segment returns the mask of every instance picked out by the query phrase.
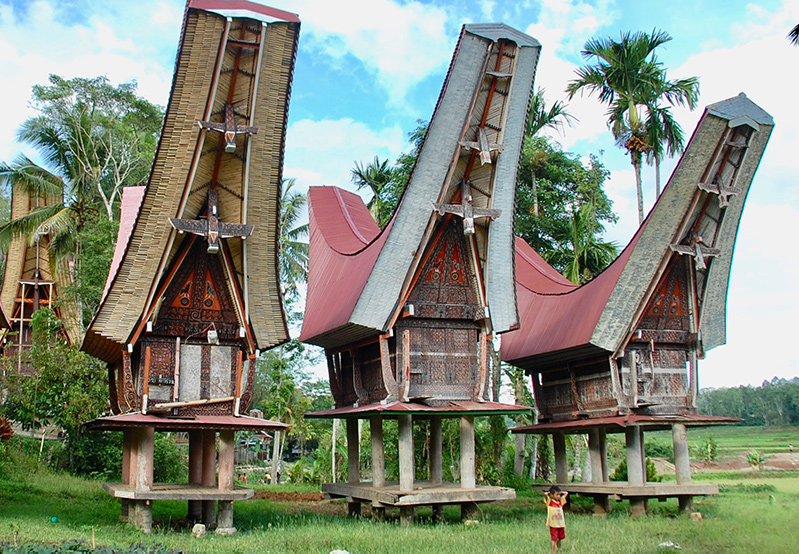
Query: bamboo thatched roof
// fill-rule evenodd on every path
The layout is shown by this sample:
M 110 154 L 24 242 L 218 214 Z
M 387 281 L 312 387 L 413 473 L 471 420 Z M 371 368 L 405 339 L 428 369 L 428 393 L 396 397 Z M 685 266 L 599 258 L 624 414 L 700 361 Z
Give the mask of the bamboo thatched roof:
M 170 223 L 170 218 L 205 221 L 210 187 L 218 191 L 218 219 L 226 223 L 255 225 L 251 236 L 245 239 L 235 237 L 222 240 L 224 255 L 232 264 L 230 288 L 242 291 L 245 322 L 253 333 L 257 348 L 266 349 L 285 341 L 288 335 L 282 306 L 277 263 L 279 206 L 287 109 L 300 22 L 295 15 L 249 2 L 239 2 L 235 11 L 228 14 L 229 3 L 207 0 L 190 0 L 187 6 L 170 97 L 157 153 L 139 213 L 117 272 L 112 277 L 104 300 L 88 331 L 83 349 L 110 362 L 118 359 L 122 350 L 157 307 L 160 292 L 182 241 L 191 235 L 179 233 Z M 235 151 L 226 150 L 223 131 L 232 116 L 238 127 L 256 127 L 256 133 L 241 132 L 235 135 Z

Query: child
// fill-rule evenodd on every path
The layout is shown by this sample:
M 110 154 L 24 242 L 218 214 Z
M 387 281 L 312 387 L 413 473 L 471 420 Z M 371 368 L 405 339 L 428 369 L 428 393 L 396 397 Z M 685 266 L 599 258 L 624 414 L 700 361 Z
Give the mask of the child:
M 565 537 L 565 523 L 563 511 L 563 507 L 569 492 L 562 492 L 557 485 L 553 485 L 545 494 L 545 503 L 547 507 L 547 516 L 546 525 L 550 528 L 551 542 L 551 552 L 561 549 L 561 542 Z

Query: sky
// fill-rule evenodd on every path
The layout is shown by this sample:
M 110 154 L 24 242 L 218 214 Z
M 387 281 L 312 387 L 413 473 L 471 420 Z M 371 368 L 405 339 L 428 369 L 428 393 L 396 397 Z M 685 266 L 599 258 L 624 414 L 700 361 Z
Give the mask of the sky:
M 298 14 L 302 22 L 289 114 L 283 177 L 296 179 L 300 189 L 316 184 L 337 185 L 354 190 L 349 175 L 355 161 L 370 162 L 375 155 L 394 161 L 401 152 L 411 150 L 406 137 L 419 120 L 430 119 L 463 23 L 503 22 L 536 38 L 543 46 L 535 80 L 549 102 L 566 100 L 564 90 L 583 60 L 579 52 L 588 38 L 619 37 L 620 32 L 665 30 L 674 38 L 657 52 L 672 78 L 699 76 L 701 94 L 697 111 L 675 110 L 675 117 L 689 137 L 706 105 L 743 93 L 773 116 L 777 124 L 754 180 L 740 224 L 728 293 L 727 344 L 711 350 L 700 364 L 700 387 L 758 385 L 775 377 L 799 376 L 799 355 L 793 345 L 799 326 L 798 250 L 794 238 L 799 220 L 799 113 L 795 99 L 799 81 L 799 48 L 790 44 L 785 35 L 799 22 L 799 1 L 683 0 L 629 2 L 625 0 L 462 0 L 406 1 L 384 0 L 258 0 Z M 106 75 L 113 84 L 136 80 L 139 94 L 164 107 L 168 99 L 184 6 L 184 0 L 0 0 L 0 93 L 5 109 L 0 135 L 0 160 L 8 162 L 21 152 L 35 156 L 35 152 L 16 142 L 16 129 L 32 112 L 29 103 L 32 85 L 45 83 L 50 73 L 70 78 Z M 620 221 L 607 230 L 606 238 L 625 246 L 637 228 L 633 171 L 626 155 L 615 146 L 597 98 L 577 96 L 567 107 L 579 122 L 551 135 L 568 151 L 581 156 L 598 155 L 612 174 L 605 186 Z M 646 210 L 654 203 L 654 171 L 644 168 Z M 664 183 L 677 161 L 663 164 Z

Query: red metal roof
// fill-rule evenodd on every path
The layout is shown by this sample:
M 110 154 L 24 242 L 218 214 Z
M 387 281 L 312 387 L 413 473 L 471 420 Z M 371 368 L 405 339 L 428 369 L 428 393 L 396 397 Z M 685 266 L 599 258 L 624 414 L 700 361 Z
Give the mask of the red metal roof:
M 563 277 L 523 240 L 517 237 L 515 246 L 516 260 L 516 281 L 520 328 L 502 335 L 501 352 L 503 360 L 510 363 L 534 356 L 588 345 L 601 315 L 625 265 L 640 235 L 640 229 L 628 246 L 612 264 L 591 281 L 579 287 Z
M 246 416 L 199 416 L 185 419 L 147 414 L 137 412 L 120 415 L 101 417 L 84 424 L 89 430 L 121 430 L 129 428 L 148 427 L 153 427 L 157 430 L 180 430 L 203 429 L 213 430 L 230 429 L 268 429 L 283 430 L 288 428 L 288 424 Z
M 265 16 L 271 21 L 282 21 L 299 23 L 299 18 L 296 14 L 267 6 L 246 0 L 188 0 L 188 7 L 207 11 L 218 12 L 224 15 L 229 15 L 229 12 L 236 12 L 235 16 L 242 17 L 246 17 L 246 14 L 240 12 L 249 12 L 261 16 Z
M 317 336 L 347 324 L 380 252 L 388 236 L 391 223 L 382 233 L 359 195 L 334 187 L 310 187 L 308 194 L 310 239 L 308 281 L 308 295 L 300 340 L 309 341 Z
M 610 432 L 620 432 L 629 425 L 641 425 L 649 430 L 664 429 L 668 428 L 675 423 L 681 423 L 687 426 L 698 427 L 741 423 L 741 419 L 729 417 L 688 414 L 682 414 L 663 416 L 656 416 L 633 414 L 628 415 L 543 423 L 513 428 L 510 432 L 532 434 L 546 434 L 555 431 L 561 431 L 569 433 L 585 433 L 589 428 L 604 427 Z
M 304 414 L 308 418 L 336 418 L 357 417 L 364 418 L 373 415 L 395 416 L 400 415 L 428 416 L 435 415 L 441 415 L 445 417 L 456 417 L 469 414 L 478 415 L 520 414 L 530 412 L 531 408 L 520 405 L 491 402 L 459 401 L 451 401 L 445 406 L 432 406 L 411 402 L 394 402 L 386 404 L 370 404 L 359 406 L 348 406 Z
M 146 190 L 146 186 L 129 186 L 122 189 L 120 221 L 115 249 L 109 272 L 103 293 L 101 303 L 105 298 L 117 273 L 127 248 L 128 243 L 138 216 L 139 210 Z

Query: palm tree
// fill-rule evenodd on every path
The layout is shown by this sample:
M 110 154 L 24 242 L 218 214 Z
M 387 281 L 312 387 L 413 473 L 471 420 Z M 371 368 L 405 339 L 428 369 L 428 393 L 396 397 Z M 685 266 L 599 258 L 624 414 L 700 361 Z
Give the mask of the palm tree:
M 799 46 L 799 24 L 796 25 L 796 26 L 792 28 L 788 35 L 789 40 L 794 44 L 794 45 Z
M 544 98 L 544 90 L 540 87 L 533 96 L 531 100 L 530 110 L 525 131 L 525 140 L 531 140 L 542 130 L 546 128 L 557 129 L 561 128 L 564 123 L 570 125 L 577 119 L 566 111 L 566 105 L 558 101 L 554 102 L 547 110 L 546 102 Z M 538 189 L 538 184 L 535 172 L 535 166 L 531 164 L 531 177 L 533 200 L 533 216 L 539 216 Z
M 546 260 L 561 271 L 565 277 L 574 283 L 581 284 L 589 281 L 614 260 L 618 253 L 618 249 L 615 243 L 602 241 L 596 235 L 602 230 L 596 223 L 593 204 L 589 202 L 573 210 L 567 226 L 559 231 L 559 246 L 552 251 L 544 253 Z
M 661 183 L 660 164 L 664 156 L 672 157 L 684 149 L 684 136 L 681 126 L 673 119 L 669 107 L 663 107 L 655 105 L 646 105 L 647 116 L 644 123 L 646 142 L 650 147 L 646 153 L 647 163 L 654 164 L 656 181 L 656 199 L 661 194 Z
M 648 107 L 655 111 L 663 99 L 670 105 L 687 105 L 691 110 L 695 107 L 698 94 L 698 81 L 695 77 L 677 80 L 667 80 L 665 68 L 657 60 L 654 53 L 656 48 L 672 39 L 667 32 L 654 30 L 651 35 L 643 32 L 623 33 L 618 42 L 609 38 L 591 39 L 586 43 L 582 52 L 583 57 L 595 63 L 576 70 L 578 78 L 570 82 L 566 90 L 571 98 L 579 91 L 587 90 L 589 94 L 596 92 L 600 101 L 608 106 L 608 124 L 617 142 L 629 152 L 635 172 L 638 204 L 639 224 L 643 222 L 643 197 L 641 181 L 641 166 L 643 156 L 653 147 L 647 140 L 647 129 L 641 115 Z
M 375 220 L 381 228 L 387 224 L 393 213 L 387 199 L 383 199 L 383 192 L 388 190 L 395 177 L 395 170 L 388 166 L 388 159 L 381 161 L 376 155 L 374 161 L 363 165 L 356 161 L 355 168 L 351 170 L 352 182 L 360 189 L 367 187 L 372 191 L 374 197 L 366 204 Z
M 299 295 L 298 284 L 306 282 L 308 269 L 309 243 L 301 239 L 308 237 L 309 228 L 308 223 L 297 225 L 307 200 L 306 194 L 292 190 L 296 183 L 296 179 L 284 179 L 280 205 L 280 229 L 278 238 L 280 277 L 284 298 L 291 301 Z

